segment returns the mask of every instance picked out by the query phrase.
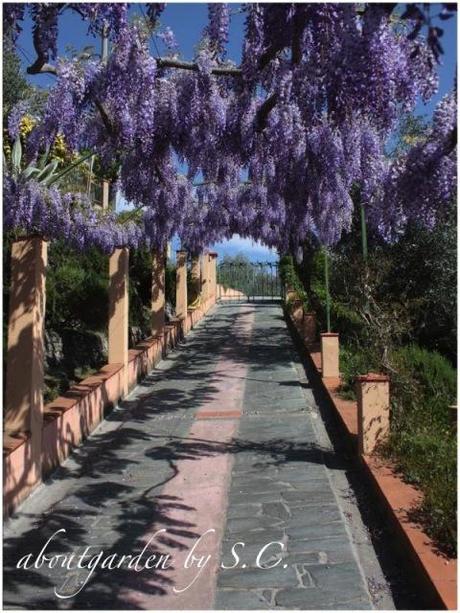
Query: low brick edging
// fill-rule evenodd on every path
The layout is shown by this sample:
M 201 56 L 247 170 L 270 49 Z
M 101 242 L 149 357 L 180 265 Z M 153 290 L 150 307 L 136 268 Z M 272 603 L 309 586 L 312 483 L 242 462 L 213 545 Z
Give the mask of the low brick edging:
M 10 515 L 27 496 L 55 469 L 69 456 L 70 452 L 92 432 L 122 397 L 122 381 L 123 364 L 109 364 L 103 366 L 98 372 L 73 386 L 62 396 L 47 404 L 44 408 L 42 438 L 42 479 L 37 479 L 33 464 L 29 432 L 13 437 L 4 434 L 3 445 L 3 454 L 4 516 Z M 132 390 L 158 363 L 208 312 L 215 305 L 215 300 L 210 298 L 196 308 L 188 309 L 187 317 L 181 320 L 174 319 L 166 324 L 163 335 L 146 339 L 129 351 L 128 372 L 128 389 Z
M 431 608 L 457 610 L 457 559 L 445 556 L 439 552 L 434 542 L 419 525 L 409 519 L 409 512 L 420 504 L 423 496 L 419 490 L 405 482 L 395 469 L 391 462 L 374 455 L 359 455 L 359 460 L 389 519 L 400 548 L 413 563 L 414 574 L 427 602 Z M 341 382 L 340 378 L 323 379 L 321 375 L 321 355 L 319 345 L 315 344 L 307 346 L 303 343 L 300 326 L 301 324 L 289 315 L 292 330 L 296 334 L 297 340 L 306 350 L 306 357 L 314 373 L 316 381 L 321 385 L 336 413 L 343 431 L 357 454 L 358 416 L 357 402 L 341 399 L 338 394 Z

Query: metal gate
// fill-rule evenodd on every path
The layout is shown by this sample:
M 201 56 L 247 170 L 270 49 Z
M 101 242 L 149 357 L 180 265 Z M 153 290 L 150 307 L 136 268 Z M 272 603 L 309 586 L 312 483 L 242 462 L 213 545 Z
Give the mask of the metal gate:
M 235 301 L 239 302 L 254 301 L 277 301 L 281 300 L 282 294 L 282 286 L 279 275 L 279 267 L 278 262 L 226 262 L 224 261 L 217 266 L 217 297 L 219 301 Z

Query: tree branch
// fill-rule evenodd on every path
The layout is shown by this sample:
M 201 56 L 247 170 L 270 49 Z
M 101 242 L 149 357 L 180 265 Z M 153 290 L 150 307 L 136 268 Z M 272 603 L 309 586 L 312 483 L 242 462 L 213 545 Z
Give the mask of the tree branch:
M 262 70 L 269 64 L 271 60 L 275 58 L 278 53 L 284 48 L 279 45 L 272 45 L 260 56 L 258 64 L 258 70 Z
M 259 108 L 256 114 L 256 131 L 259 132 L 263 131 L 267 124 L 267 119 L 270 112 L 274 108 L 278 101 L 278 96 L 275 92 L 265 100 Z
M 302 57 L 301 40 L 302 35 L 305 27 L 305 20 L 304 16 L 301 11 L 297 9 L 294 17 L 293 28 L 291 51 L 292 57 L 291 64 L 295 65 L 300 63 Z
M 159 58 L 156 60 L 159 68 L 167 68 L 188 70 L 195 71 L 199 71 L 199 67 L 196 63 L 168 58 Z M 27 74 L 38 74 L 47 73 L 56 75 L 57 73 L 56 67 L 46 62 L 46 58 L 37 54 L 37 58 L 33 65 L 29 66 L 27 69 Z M 211 70 L 211 73 L 218 76 L 226 76 L 241 77 L 242 73 L 241 69 L 237 67 L 225 66 L 216 67 Z
M 457 127 L 455 126 L 452 130 L 449 136 L 448 143 L 446 151 L 446 155 L 448 155 L 456 148 L 457 144 Z
M 156 60 L 159 68 L 168 68 L 189 70 L 198 72 L 199 68 L 196 63 L 185 61 L 169 58 L 159 58 Z M 241 68 L 228 66 L 228 67 L 223 66 L 211 69 L 211 74 L 222 76 L 231 76 L 240 77 L 242 74 Z
M 27 74 L 44 74 L 46 73 L 56 75 L 57 73 L 56 67 L 46 62 L 46 60 L 42 57 L 37 57 L 37 59 L 32 66 L 27 67 Z
M 114 128 L 113 124 L 105 108 L 102 103 L 98 100 L 96 98 L 95 103 L 95 105 L 98 110 L 100 114 L 105 127 L 109 133 L 109 134 L 113 135 L 115 131 Z

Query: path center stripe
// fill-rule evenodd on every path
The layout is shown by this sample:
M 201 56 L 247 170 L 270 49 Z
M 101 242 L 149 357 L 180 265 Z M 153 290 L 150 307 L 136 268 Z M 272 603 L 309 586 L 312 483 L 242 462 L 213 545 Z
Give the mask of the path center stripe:
M 190 510 L 173 509 L 167 514 L 173 525 L 181 521 L 186 522 L 190 536 L 174 535 L 174 540 L 184 548 L 176 547 L 170 550 L 175 565 L 165 573 L 169 581 L 164 586 L 166 594 L 147 594 L 143 591 L 137 591 L 134 584 L 123 596 L 128 602 L 139 608 L 152 610 L 165 609 L 212 609 L 215 598 L 217 575 L 220 559 L 221 546 L 225 525 L 227 505 L 227 495 L 234 457 L 225 449 L 236 434 L 242 410 L 248 362 L 235 348 L 236 342 L 243 352 L 249 349 L 255 316 L 254 306 L 238 312 L 238 319 L 232 330 L 232 346 L 224 347 L 211 377 L 215 392 L 212 397 L 201 406 L 196 414 L 196 419 L 185 442 L 196 443 L 203 446 L 202 457 L 179 460 L 176 465 L 177 476 L 165 485 L 161 493 L 162 498 L 171 498 Z M 198 543 L 194 551 L 195 558 L 202 558 L 203 567 L 201 573 L 196 562 L 186 569 L 185 564 L 194 543 Z M 146 543 L 161 526 L 155 524 L 144 537 Z M 227 373 L 232 373 L 232 386 L 229 390 Z M 173 588 L 182 590 L 189 585 L 183 592 L 175 593 Z

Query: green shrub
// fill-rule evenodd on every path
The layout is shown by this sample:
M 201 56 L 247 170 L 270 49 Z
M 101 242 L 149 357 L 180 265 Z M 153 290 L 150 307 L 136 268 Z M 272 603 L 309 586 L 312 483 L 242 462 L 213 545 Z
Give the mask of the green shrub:
M 456 371 L 447 359 L 436 352 L 432 352 L 414 345 L 410 345 L 393 351 L 391 358 L 393 371 L 391 379 L 393 395 L 399 400 L 395 414 L 399 423 L 410 417 L 411 412 L 416 412 L 418 418 L 423 416 L 423 422 L 431 427 L 439 427 L 444 428 L 449 426 L 448 405 L 456 403 L 456 386 L 457 376 Z
M 365 349 L 349 344 L 340 343 L 340 353 L 339 357 L 340 367 L 340 371 L 343 381 L 340 390 L 341 397 L 351 400 L 356 400 L 355 387 L 355 381 L 357 376 L 365 374 L 369 372 L 377 370 L 377 358 L 371 349 Z
M 425 414 L 422 404 L 418 404 L 419 410 L 413 408 L 410 416 L 406 416 L 404 423 L 392 428 L 387 448 L 387 452 L 407 480 L 420 488 L 424 495 L 421 507 L 412 511 L 414 519 L 421 519 L 428 532 L 447 553 L 456 554 L 457 546 L 456 524 L 457 506 L 457 441 L 448 428 L 434 427 L 422 421 Z
M 396 348 L 390 353 L 387 373 L 390 377 L 391 415 L 390 437 L 381 452 L 393 459 L 407 481 L 419 487 L 424 495 L 421 507 L 411 511 L 415 520 L 421 521 L 440 547 L 452 554 L 456 552 L 457 466 L 457 455 L 456 432 L 450 424 L 449 407 L 456 400 L 456 371 L 444 356 L 413 345 Z M 371 348 L 350 344 L 341 344 L 340 355 L 340 368 L 343 378 L 340 395 L 347 399 L 355 399 L 355 376 L 376 370 L 383 370 L 378 354 Z
M 130 326 L 134 326 L 140 328 L 145 336 L 150 335 L 151 317 L 150 319 L 152 280 L 152 253 L 146 248 L 139 249 L 130 251 L 129 266 L 129 318 Z
M 412 345 L 397 350 L 390 356 L 394 370 L 391 376 L 391 432 L 386 451 L 395 461 L 407 480 L 419 486 L 425 495 L 419 514 L 429 532 L 445 550 L 451 553 L 456 552 L 457 466 L 456 433 L 450 426 L 449 405 L 456 402 L 456 372 L 447 359 L 437 353 Z

